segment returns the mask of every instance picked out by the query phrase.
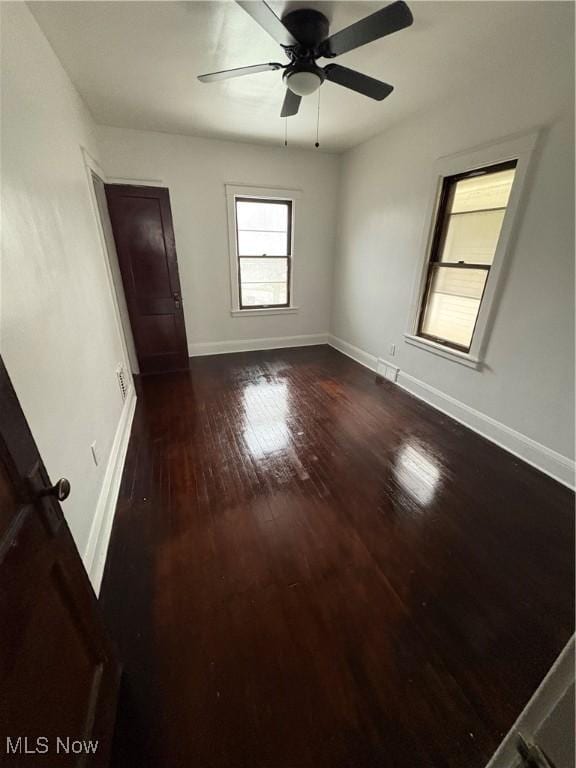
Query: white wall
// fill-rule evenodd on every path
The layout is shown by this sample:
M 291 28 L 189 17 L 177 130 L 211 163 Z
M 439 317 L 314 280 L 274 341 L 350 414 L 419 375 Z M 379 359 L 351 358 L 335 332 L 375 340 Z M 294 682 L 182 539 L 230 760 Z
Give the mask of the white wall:
M 64 475 L 71 481 L 72 491 L 63 508 L 80 552 L 85 555 L 105 476 L 105 472 L 123 407 L 114 371 L 124 357 L 89 192 L 80 145 L 97 154 L 92 119 L 24 3 L 2 3 L 2 248 L 0 350 L 52 480 Z M 89 444 L 96 440 L 100 466 L 94 465 Z
M 108 176 L 135 179 L 158 179 L 170 192 L 189 349 L 191 354 L 218 349 L 213 343 L 241 340 L 323 334 L 329 329 L 339 161 L 337 156 L 306 151 L 274 148 L 149 132 L 99 127 L 98 134 L 102 163 Z M 295 219 L 294 301 L 300 308 L 299 313 L 256 317 L 231 317 L 230 278 L 225 183 L 236 183 L 261 187 L 302 189 L 303 194 L 297 203 Z
M 573 4 L 551 3 L 542 41 L 532 41 L 521 60 L 513 60 L 497 79 L 488 79 L 428 112 L 414 116 L 345 155 L 342 170 L 339 249 L 334 282 L 333 334 L 373 356 L 390 359 L 389 348 L 393 342 L 399 349 L 393 361 L 406 373 L 568 458 L 574 456 L 574 161 Z M 426 208 L 431 190 L 432 167 L 436 159 L 540 126 L 542 130 L 518 232 L 511 254 L 510 267 L 488 345 L 484 370 L 473 370 L 404 343 L 413 284 L 421 251 Z

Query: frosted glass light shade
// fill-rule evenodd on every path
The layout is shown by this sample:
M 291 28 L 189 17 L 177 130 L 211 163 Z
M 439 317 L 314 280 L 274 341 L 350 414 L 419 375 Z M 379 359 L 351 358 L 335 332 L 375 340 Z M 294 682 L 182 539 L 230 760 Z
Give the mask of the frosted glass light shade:
M 286 80 L 287 87 L 295 94 L 301 96 L 305 96 L 311 94 L 317 90 L 322 83 L 321 77 L 316 73 L 308 71 L 297 71 L 288 76 Z

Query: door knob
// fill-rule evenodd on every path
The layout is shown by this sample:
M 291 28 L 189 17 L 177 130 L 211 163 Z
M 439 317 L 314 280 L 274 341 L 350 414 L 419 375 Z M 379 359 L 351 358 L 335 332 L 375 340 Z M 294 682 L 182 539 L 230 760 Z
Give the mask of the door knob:
M 40 490 L 38 493 L 38 497 L 53 496 L 60 502 L 67 499 L 70 493 L 71 487 L 70 482 L 65 478 L 60 478 L 54 485 Z

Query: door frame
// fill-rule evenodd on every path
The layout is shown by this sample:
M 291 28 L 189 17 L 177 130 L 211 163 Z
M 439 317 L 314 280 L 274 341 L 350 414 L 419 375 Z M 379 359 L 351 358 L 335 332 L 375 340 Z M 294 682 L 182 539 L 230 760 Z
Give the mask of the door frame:
M 116 429 L 102 480 L 85 550 L 82 559 L 96 594 L 98 595 L 105 566 L 107 552 L 116 511 L 117 499 L 137 401 L 137 393 L 131 375 L 139 372 L 133 370 L 129 353 L 125 330 L 120 309 L 107 245 L 92 179 L 92 173 L 106 183 L 106 175 L 96 159 L 89 152 L 86 148 L 80 145 L 82 160 L 86 176 L 86 184 L 95 227 L 100 246 L 101 253 L 122 351 L 120 363 L 129 375 L 129 386 Z
M 104 184 L 116 183 L 116 179 L 108 177 L 101 166 L 85 147 L 81 146 L 81 150 L 92 211 L 95 222 L 113 304 L 115 319 L 121 341 L 124 360 L 122 362 L 128 371 L 135 375 L 139 374 L 137 359 L 132 360 L 129 350 L 128 334 L 132 335 L 132 327 L 126 328 L 118 302 L 117 291 L 121 290 L 124 295 L 124 285 L 116 285 L 113 275 L 108 248 L 92 180 L 92 174 L 96 175 Z M 158 181 L 146 180 L 141 181 L 129 180 L 121 183 L 132 183 L 147 186 L 158 186 Z

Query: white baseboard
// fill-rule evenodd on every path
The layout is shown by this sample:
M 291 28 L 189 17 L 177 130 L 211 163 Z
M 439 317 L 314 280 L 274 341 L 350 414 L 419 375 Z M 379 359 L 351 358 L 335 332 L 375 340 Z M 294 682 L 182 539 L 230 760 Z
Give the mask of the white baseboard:
M 461 402 L 418 379 L 400 370 L 397 383 L 402 388 L 473 430 L 506 450 L 522 460 L 569 487 L 574 488 L 575 463 L 566 457 L 519 432 Z
M 351 344 L 333 335 L 329 335 L 328 344 L 352 359 L 376 373 L 378 368 L 378 358 Z
M 241 352 L 316 345 L 328 343 L 328 334 L 310 334 L 294 336 L 248 339 L 226 341 L 193 343 L 189 345 L 189 353 L 190 357 L 213 355 Z
M 573 636 L 557 659 L 500 745 L 485 768 L 508 768 L 518 765 L 518 754 L 516 750 L 516 744 L 518 733 L 532 741 L 533 737 L 538 742 L 537 734 L 541 726 L 552 713 L 574 680 L 575 637 Z
M 572 489 L 575 487 L 575 462 L 568 458 L 485 414 L 446 394 L 426 383 L 400 370 L 397 381 L 398 386 L 471 429 L 519 458 Z M 333 347 L 373 371 L 377 371 L 377 357 L 370 354 L 339 338 L 330 335 L 328 342 Z
M 129 390 L 123 408 L 115 435 L 101 489 L 83 561 L 96 594 L 99 594 L 114 517 L 120 485 L 136 404 L 136 394 L 132 385 Z

